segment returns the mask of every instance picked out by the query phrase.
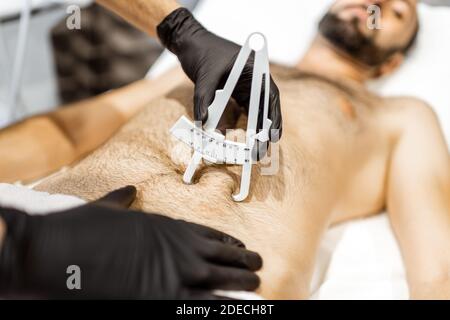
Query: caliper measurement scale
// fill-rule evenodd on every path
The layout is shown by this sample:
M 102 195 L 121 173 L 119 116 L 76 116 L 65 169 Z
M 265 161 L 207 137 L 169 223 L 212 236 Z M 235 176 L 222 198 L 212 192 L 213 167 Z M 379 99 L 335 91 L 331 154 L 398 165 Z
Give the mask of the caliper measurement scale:
M 197 127 L 194 123 L 183 115 L 170 130 L 175 137 L 192 148 L 194 152 L 191 160 L 183 176 L 183 182 L 190 184 L 196 170 L 202 159 L 214 163 L 221 164 L 242 165 L 241 181 L 239 193 L 232 196 L 235 201 L 242 201 L 246 199 L 249 193 L 252 167 L 253 163 L 252 152 L 257 140 L 266 143 L 269 139 L 269 129 L 272 123 L 268 116 L 270 81 L 270 73 L 266 38 L 260 33 L 253 33 L 247 39 L 239 53 L 223 89 L 216 91 L 214 100 L 208 109 L 208 119 L 202 128 Z M 216 130 L 217 126 L 242 72 L 253 49 L 255 53 L 246 136 L 246 142 L 242 143 L 226 140 L 224 135 Z M 261 99 L 263 99 L 263 126 L 261 131 L 257 133 L 257 125 Z

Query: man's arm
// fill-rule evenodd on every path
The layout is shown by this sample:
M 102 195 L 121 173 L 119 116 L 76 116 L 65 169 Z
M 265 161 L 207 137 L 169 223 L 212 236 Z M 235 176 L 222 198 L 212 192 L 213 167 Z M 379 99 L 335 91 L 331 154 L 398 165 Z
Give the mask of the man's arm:
M 180 69 L 174 69 L 156 80 L 143 80 L 96 97 L 58 109 L 52 112 L 27 119 L 4 129 L 0 130 L 0 182 L 32 181 L 49 174 L 80 159 L 88 153 L 94 150 L 115 133 L 118 129 L 144 106 L 152 100 L 166 93 L 183 81 L 185 77 Z
M 394 150 L 391 155 L 388 174 L 387 207 L 392 225 L 402 250 L 402 255 L 405 262 L 411 298 L 418 299 L 450 299 L 450 159 L 447 147 L 438 119 L 430 107 L 424 102 L 414 99 L 402 99 L 393 118 L 398 133 Z
M 97 0 L 97 2 L 114 12 L 138 28 L 144 31 L 153 37 L 156 37 L 156 28 L 159 23 L 174 10 L 181 6 L 174 0 L 135 0 L 131 1 L 123 0 Z

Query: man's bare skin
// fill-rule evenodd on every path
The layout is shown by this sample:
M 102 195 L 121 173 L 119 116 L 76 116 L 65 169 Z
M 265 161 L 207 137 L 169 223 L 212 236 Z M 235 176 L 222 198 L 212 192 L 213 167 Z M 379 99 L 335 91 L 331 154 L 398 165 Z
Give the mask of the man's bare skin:
M 401 54 L 393 54 L 382 65 L 375 67 L 362 66 L 319 37 L 299 65 L 300 70 L 273 68 L 275 79 L 281 91 L 284 125 L 283 137 L 280 143 L 280 171 L 274 176 L 259 176 L 260 165 L 254 167 L 250 197 L 243 203 L 232 202 L 231 195 L 238 187 L 240 169 L 232 166 L 206 166 L 198 173 L 196 185 L 183 185 L 181 177 L 191 152 L 169 135 L 168 130 L 181 115 L 188 115 L 192 107 L 193 88 L 185 84 L 162 98 L 150 103 L 109 141 L 70 170 L 44 181 L 37 189 L 57 193 L 76 195 L 87 200 L 94 200 L 107 192 L 128 184 L 136 185 L 139 191 L 134 207 L 149 212 L 155 212 L 208 225 L 242 239 L 250 249 L 259 252 L 265 261 L 261 272 L 262 284 L 259 291 L 265 298 L 307 298 L 316 252 L 323 233 L 330 224 L 353 218 L 374 214 L 386 207 L 403 253 L 412 298 L 450 298 L 450 165 L 448 151 L 436 117 L 424 102 L 409 97 L 381 98 L 366 90 L 364 83 L 368 79 L 389 73 L 401 62 Z M 387 47 L 391 38 L 406 44 L 414 28 L 408 24 L 403 26 L 396 20 L 387 20 L 395 26 L 379 33 L 377 45 Z M 381 1 L 387 10 L 399 10 L 414 22 L 413 0 Z M 367 2 L 362 0 L 340 0 L 331 11 L 346 5 Z M 131 104 L 140 102 L 124 90 L 122 98 Z M 240 119 L 238 127 L 243 127 L 244 119 Z M 344 10 L 342 16 L 354 14 Z
M 260 176 L 256 166 L 252 181 L 251 197 L 243 203 L 232 202 L 231 195 L 238 188 L 239 167 L 206 167 L 198 174 L 199 180 L 195 185 L 184 185 L 181 178 L 186 165 L 180 161 L 190 158 L 189 150 L 171 137 L 168 132 L 174 122 L 192 108 L 192 88 L 180 87 L 167 96 L 150 104 L 107 143 L 72 169 L 40 184 L 38 190 L 75 195 L 88 200 L 96 199 L 106 192 L 127 184 L 136 185 L 139 191 L 134 207 L 149 212 L 156 212 L 208 225 L 240 238 L 253 250 L 259 252 L 264 260 L 260 293 L 267 298 L 307 298 L 316 251 L 323 233 L 331 223 L 377 213 L 387 205 L 394 206 L 391 215 L 406 260 L 412 286 L 423 277 L 445 276 L 449 255 L 443 256 L 450 239 L 450 216 L 447 203 L 449 186 L 445 177 L 449 178 L 448 154 L 436 120 L 431 110 L 423 103 L 411 98 L 380 99 L 355 82 L 335 84 L 332 80 L 291 70 L 273 70 L 282 94 L 282 102 L 285 119 L 285 133 L 280 145 L 280 170 L 276 176 Z M 408 181 L 392 181 L 396 175 L 405 175 L 418 169 L 400 158 L 405 156 L 417 159 L 421 154 L 411 155 L 407 144 L 417 125 L 426 144 L 436 143 L 428 147 L 426 163 L 436 162 L 424 174 L 430 185 L 424 188 L 441 185 L 441 191 L 432 196 L 438 199 L 429 202 L 424 194 Z M 434 204 L 436 211 L 425 213 L 408 206 L 402 194 L 409 187 L 428 205 Z M 422 223 L 415 227 L 409 221 L 416 214 L 415 220 L 430 224 L 430 215 L 437 215 L 433 228 L 433 239 L 439 235 L 440 241 L 433 241 L 421 252 L 416 242 L 428 240 Z M 432 259 L 435 272 L 426 271 L 422 254 Z

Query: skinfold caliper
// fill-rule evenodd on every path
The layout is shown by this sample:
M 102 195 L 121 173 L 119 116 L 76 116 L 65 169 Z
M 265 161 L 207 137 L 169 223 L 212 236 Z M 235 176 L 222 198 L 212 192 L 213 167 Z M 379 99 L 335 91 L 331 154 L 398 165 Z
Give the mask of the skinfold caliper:
M 170 130 L 176 138 L 190 146 L 195 151 L 182 179 L 186 183 L 191 183 L 194 174 L 202 159 L 218 164 L 243 165 L 242 171 L 240 189 L 239 193 L 232 196 L 235 201 L 244 201 L 249 193 L 251 173 L 253 163 L 252 152 L 257 140 L 264 142 L 269 141 L 269 129 L 272 123 L 268 116 L 270 76 L 267 43 L 265 36 L 260 33 L 252 33 L 247 39 L 239 53 L 223 89 L 216 91 L 214 100 L 208 109 L 208 120 L 201 129 L 183 115 Z M 248 119 L 245 143 L 234 142 L 226 139 L 216 128 L 237 83 L 253 49 L 255 53 L 250 98 Z M 261 102 L 263 98 L 263 121 L 262 130 L 257 134 L 257 125 Z

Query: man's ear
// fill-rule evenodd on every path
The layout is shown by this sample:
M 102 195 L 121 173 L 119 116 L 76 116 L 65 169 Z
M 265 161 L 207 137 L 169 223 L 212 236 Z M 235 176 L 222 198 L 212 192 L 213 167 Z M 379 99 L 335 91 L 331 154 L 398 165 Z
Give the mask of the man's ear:
M 395 52 L 389 59 L 376 69 L 373 75 L 373 78 L 378 78 L 392 73 L 393 72 L 403 63 L 404 59 L 404 54 L 400 53 L 401 52 Z

